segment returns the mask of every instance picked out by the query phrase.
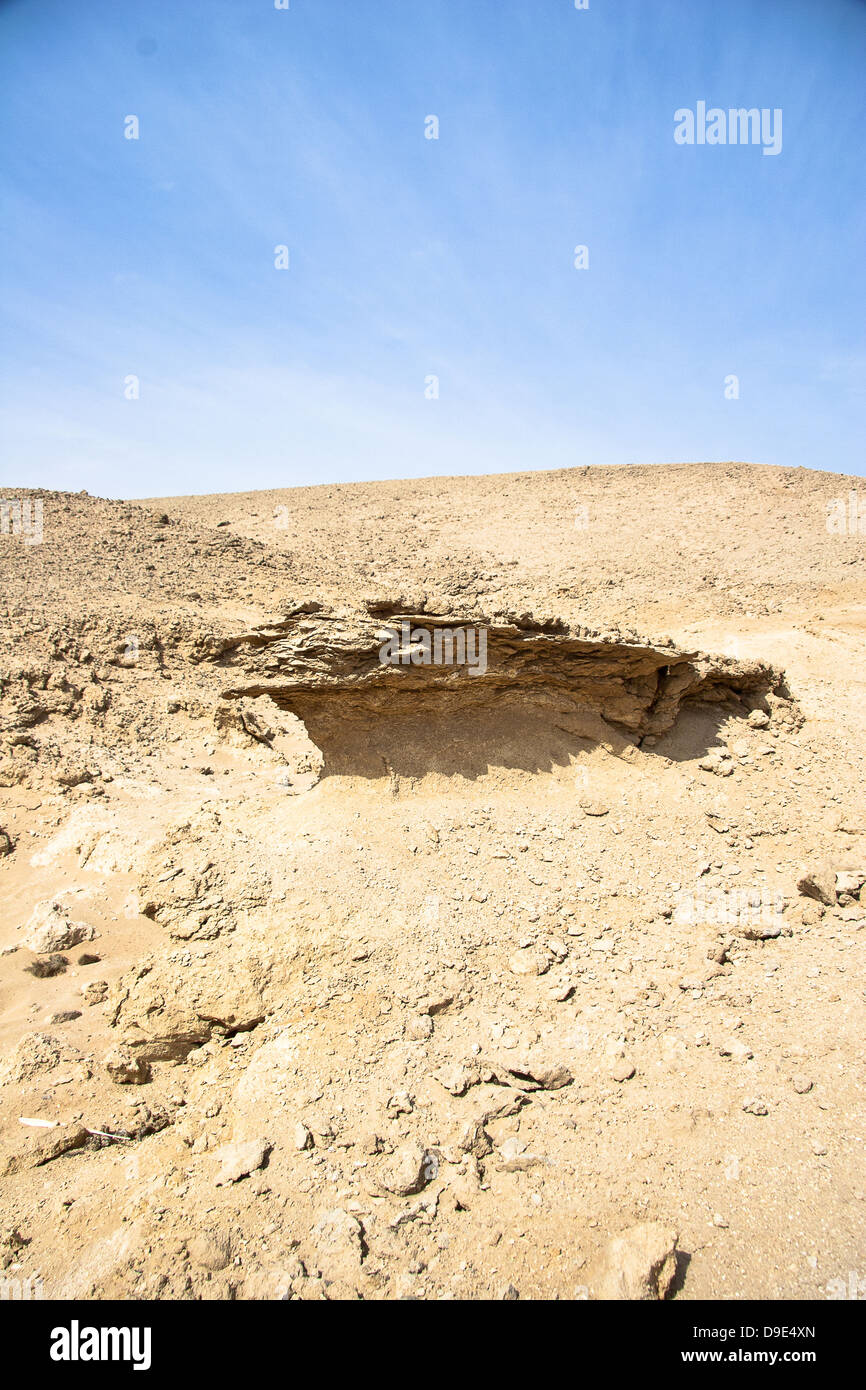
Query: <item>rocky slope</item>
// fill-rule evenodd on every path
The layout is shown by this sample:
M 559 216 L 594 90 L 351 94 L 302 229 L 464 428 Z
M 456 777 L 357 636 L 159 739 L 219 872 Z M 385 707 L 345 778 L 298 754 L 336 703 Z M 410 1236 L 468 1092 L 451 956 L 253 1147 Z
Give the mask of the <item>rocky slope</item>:
M 865 1197 L 862 1164 L 866 802 L 863 779 L 865 537 L 826 529 L 834 502 L 862 485 L 839 475 L 701 465 L 429 481 L 130 503 L 6 490 L 43 503 L 43 543 L 0 535 L 5 620 L 0 634 L 0 1258 L 6 1279 L 41 1278 L 47 1296 L 211 1298 L 822 1297 L 862 1266 Z M 484 672 L 411 659 L 412 633 L 462 629 L 485 634 Z M 383 634 L 407 623 L 407 661 L 381 662 Z

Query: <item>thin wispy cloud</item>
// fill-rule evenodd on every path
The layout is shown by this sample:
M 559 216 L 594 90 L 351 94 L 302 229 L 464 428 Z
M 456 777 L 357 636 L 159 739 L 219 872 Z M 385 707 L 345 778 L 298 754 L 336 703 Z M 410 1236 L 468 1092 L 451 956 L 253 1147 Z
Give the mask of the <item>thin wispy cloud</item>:
M 278 12 L 261 3 L 91 5 L 78 12 L 36 1 L 0 9 L 0 35 L 11 58 L 1 105 L 8 157 L 0 180 L 7 224 L 0 290 L 5 317 L 4 479 L 134 494 L 231 490 L 254 473 L 259 485 L 652 460 L 733 458 L 864 472 L 864 272 L 861 249 L 866 201 L 859 134 L 865 118 L 866 10 L 845 0 L 766 7 L 685 3 L 528 6 L 518 0 L 362 6 L 327 0 Z M 750 145 L 677 145 L 674 113 L 704 105 L 784 111 L 784 142 L 772 160 Z M 275 269 L 275 247 L 288 247 L 289 269 Z M 123 138 L 128 115 L 141 125 L 137 141 Z M 130 374 L 141 382 L 136 400 L 123 395 Z M 437 118 L 439 139 L 424 138 L 427 117 Z

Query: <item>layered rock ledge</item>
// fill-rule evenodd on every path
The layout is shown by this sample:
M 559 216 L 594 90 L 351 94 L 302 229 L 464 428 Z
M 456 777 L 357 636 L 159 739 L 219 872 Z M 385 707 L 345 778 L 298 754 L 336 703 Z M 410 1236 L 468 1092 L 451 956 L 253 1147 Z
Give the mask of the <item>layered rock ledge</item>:
M 738 705 L 748 712 L 772 692 L 784 692 L 784 675 L 768 663 L 711 656 L 666 644 L 571 628 L 555 621 L 540 625 L 531 620 L 478 622 L 459 614 L 440 615 L 394 611 L 353 617 L 305 611 L 214 643 L 200 657 L 233 673 L 222 693 L 226 700 L 266 695 L 310 726 L 326 718 L 348 719 L 471 713 L 495 704 L 497 708 L 540 705 L 566 712 L 598 716 L 636 741 L 669 731 L 685 703 Z M 449 650 L 447 634 L 467 633 L 471 664 L 438 664 L 430 657 L 430 648 Z M 396 635 L 397 664 L 384 663 L 379 652 Z M 477 660 L 483 644 L 485 661 Z

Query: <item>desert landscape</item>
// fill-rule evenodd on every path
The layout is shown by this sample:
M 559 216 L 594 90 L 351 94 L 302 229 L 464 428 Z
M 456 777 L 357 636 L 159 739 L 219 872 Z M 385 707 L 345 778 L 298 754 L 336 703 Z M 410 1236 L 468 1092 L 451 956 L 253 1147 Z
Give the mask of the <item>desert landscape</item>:
M 418 1300 L 465 1299 L 836 1299 L 865 1296 L 866 1175 L 863 1164 L 866 880 L 866 495 L 860 478 L 799 468 L 699 463 L 434 478 L 130 501 L 7 486 L 23 523 L 0 534 L 0 1275 L 59 1299 Z M 386 633 L 448 630 L 484 634 L 486 669 L 379 659 Z

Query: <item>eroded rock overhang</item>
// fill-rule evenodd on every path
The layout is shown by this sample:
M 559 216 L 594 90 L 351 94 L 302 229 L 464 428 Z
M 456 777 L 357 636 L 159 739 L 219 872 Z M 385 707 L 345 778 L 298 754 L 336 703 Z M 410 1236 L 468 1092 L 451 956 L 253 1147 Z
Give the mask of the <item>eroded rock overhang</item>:
M 486 621 L 460 614 L 436 615 L 395 611 L 357 616 L 303 611 L 212 644 L 199 657 L 232 673 L 222 693 L 225 700 L 265 695 L 306 722 L 324 716 L 349 721 L 406 715 L 435 717 L 496 708 L 546 706 L 592 713 L 636 740 L 670 731 L 685 703 L 734 704 L 747 711 L 759 705 L 767 693 L 783 690 L 783 674 L 768 663 L 708 655 L 616 634 L 570 628 L 560 622 Z M 421 634 L 427 632 L 431 649 L 445 633 L 471 629 L 477 654 L 482 640 L 486 648 L 484 665 L 441 664 L 428 660 Z M 383 664 L 379 654 L 385 641 L 396 632 L 401 653 L 399 664 Z

